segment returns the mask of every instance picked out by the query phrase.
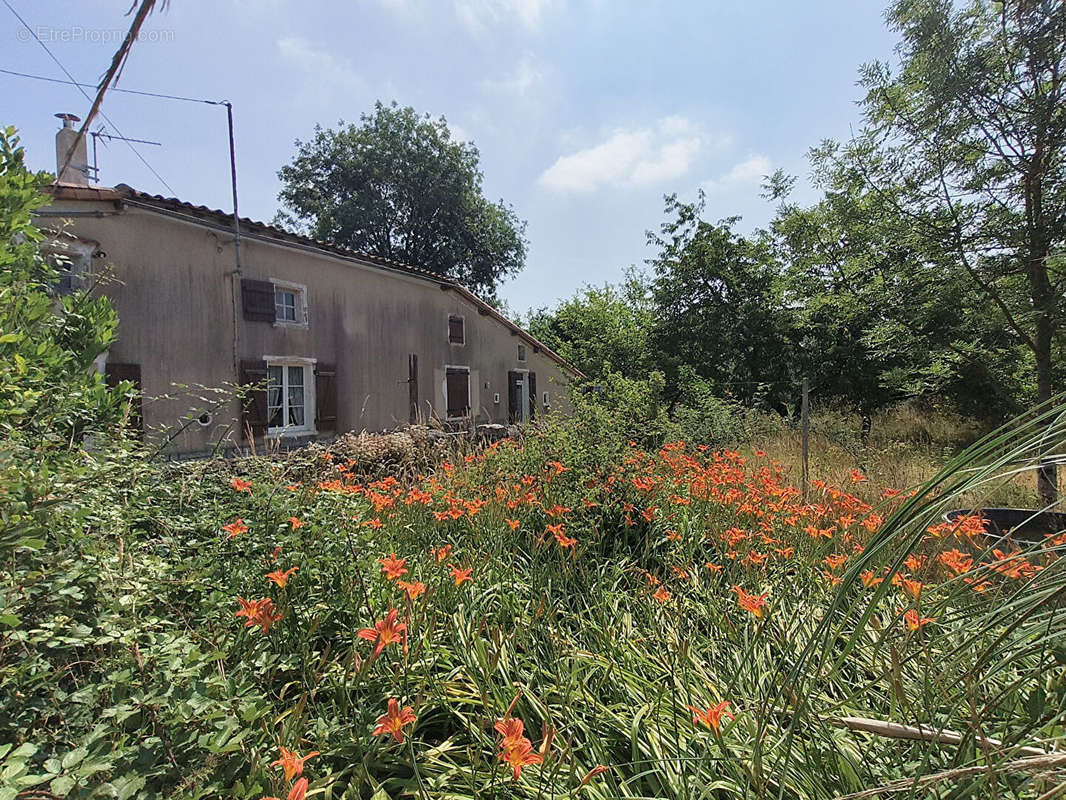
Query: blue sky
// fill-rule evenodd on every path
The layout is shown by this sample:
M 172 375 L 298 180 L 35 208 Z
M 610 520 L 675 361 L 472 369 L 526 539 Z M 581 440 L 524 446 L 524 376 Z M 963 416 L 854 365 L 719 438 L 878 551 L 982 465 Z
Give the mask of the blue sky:
M 525 270 L 500 291 L 514 312 L 551 304 L 588 284 L 617 281 L 627 267 L 650 257 L 644 234 L 663 220 L 663 194 L 675 192 L 687 199 L 706 189 L 708 218 L 742 215 L 743 230 L 766 224 L 774 209 L 759 196 L 761 176 L 780 166 L 802 178 L 796 199 L 810 199 L 805 152 L 825 137 L 844 138 L 859 121 L 857 67 L 865 61 L 890 58 L 895 38 L 884 28 L 881 3 L 866 0 L 646 2 L 619 0 L 172 0 L 166 13 L 152 15 L 119 87 L 233 101 L 235 107 L 241 214 L 269 222 L 277 209 L 277 169 L 292 157 L 296 138 L 309 138 L 314 125 L 356 120 L 380 98 L 446 117 L 455 134 L 479 146 L 487 196 L 507 200 L 528 223 L 529 254 Z M 223 209 L 231 208 L 224 112 L 221 108 L 111 94 L 103 110 L 125 136 L 162 142 L 162 147 L 140 146 L 139 151 L 181 199 Z M 128 27 L 129 0 L 7 0 L 47 42 L 56 56 L 79 81 L 96 82 L 116 47 L 114 32 Z M 54 170 L 55 111 L 85 114 L 89 104 L 76 88 L 0 75 L 0 123 L 19 127 L 33 167 Z M 59 68 L 0 3 L 0 68 L 62 78 Z M 148 192 L 171 193 L 124 145 L 100 147 L 101 184 L 127 183 Z

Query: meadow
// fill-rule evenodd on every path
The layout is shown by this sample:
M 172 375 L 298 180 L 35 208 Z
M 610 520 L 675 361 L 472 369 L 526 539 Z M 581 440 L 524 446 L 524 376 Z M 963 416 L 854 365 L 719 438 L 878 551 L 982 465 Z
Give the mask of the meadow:
M 557 420 L 490 446 L 464 444 L 372 470 L 327 447 L 225 461 L 159 464 L 124 437 L 88 454 L 47 506 L 48 535 L 8 547 L 0 573 L 4 607 L 0 637 L 0 799 L 36 788 L 62 797 L 587 798 L 1053 797 L 1065 785 L 1066 652 L 1061 534 L 1022 551 L 984 537 L 979 517 L 945 524 L 941 513 L 972 498 L 1020 494 L 1023 469 L 1043 445 L 1047 419 L 1021 421 L 933 467 L 917 445 L 895 461 L 871 447 L 857 460 L 828 436 L 814 450 L 811 492 L 805 500 L 794 483 L 793 432 L 781 428 L 735 449 L 675 441 L 664 444 L 611 438 L 592 419 Z M 923 485 L 886 484 L 889 465 Z

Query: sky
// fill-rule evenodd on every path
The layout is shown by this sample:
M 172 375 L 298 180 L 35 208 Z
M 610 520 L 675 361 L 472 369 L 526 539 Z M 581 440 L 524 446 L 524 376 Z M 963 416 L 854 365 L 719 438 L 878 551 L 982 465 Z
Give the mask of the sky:
M 645 235 L 664 221 L 663 195 L 674 193 L 689 201 L 705 190 L 709 221 L 739 215 L 742 232 L 768 224 L 775 207 L 760 196 L 762 177 L 780 167 L 800 178 L 793 200 L 813 201 L 806 152 L 825 138 L 845 139 L 860 123 L 858 68 L 863 62 L 891 59 L 895 37 L 884 25 L 882 4 L 873 0 L 642 0 L 171 0 L 166 10 L 150 17 L 124 71 L 118 87 L 233 102 L 241 215 L 270 222 L 279 208 L 277 170 L 294 156 L 296 139 L 310 139 L 314 126 L 356 121 L 380 99 L 446 118 L 453 134 L 478 146 L 487 197 L 506 201 L 529 226 L 526 268 L 499 290 L 512 313 L 553 305 L 584 287 L 619 281 L 628 267 L 654 256 Z M 135 146 L 148 167 L 125 144 L 99 140 L 99 180 L 231 210 L 225 110 L 216 106 L 111 93 L 104 102 L 104 132 L 161 143 Z M 62 70 L 5 5 L 13 7 L 76 80 L 94 84 L 104 72 L 129 21 L 130 0 L 0 0 L 0 68 L 65 80 Z M 0 74 L 0 124 L 18 127 L 31 168 L 53 170 L 58 111 L 85 115 L 91 104 L 75 87 Z

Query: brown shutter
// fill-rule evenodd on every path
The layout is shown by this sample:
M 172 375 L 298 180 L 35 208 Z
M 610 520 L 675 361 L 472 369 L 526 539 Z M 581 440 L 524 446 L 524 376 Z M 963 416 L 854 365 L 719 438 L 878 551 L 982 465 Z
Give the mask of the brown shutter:
M 337 393 L 336 366 L 332 364 L 319 363 L 315 370 L 316 411 L 315 424 L 317 431 L 336 431 L 338 427 L 337 414 Z
M 464 370 L 448 369 L 446 373 L 447 403 L 447 417 L 466 417 L 469 411 L 469 372 Z
M 141 388 L 141 368 L 139 364 L 127 363 L 116 363 L 108 362 L 105 367 L 105 383 L 111 388 L 117 388 L 121 382 L 127 381 L 133 384 L 136 394 L 130 401 L 129 426 L 138 431 L 143 431 L 143 424 Z
M 465 344 L 465 339 L 464 320 L 462 317 L 453 315 L 449 317 L 449 342 L 455 344 Z
M 521 373 L 516 371 L 508 371 L 508 419 L 509 423 L 517 423 L 520 398 L 520 390 L 519 383 L 521 379 Z
M 247 438 L 250 432 L 252 437 L 260 436 L 266 433 L 268 412 L 267 407 L 267 391 L 266 387 L 267 375 L 266 362 L 258 360 L 241 360 L 240 365 L 240 380 L 241 386 L 248 387 L 243 399 L 242 419 L 241 432 L 243 437 Z
M 535 418 L 538 401 L 537 394 L 536 373 L 531 371 L 527 373 L 529 385 L 529 417 L 531 420 Z
M 418 417 L 419 406 L 418 391 L 418 358 L 417 354 L 409 354 L 409 376 L 408 380 L 409 396 L 409 423 L 416 424 Z
M 274 286 L 271 282 L 245 278 L 241 282 L 241 288 L 244 319 L 250 321 L 275 322 L 275 307 Z

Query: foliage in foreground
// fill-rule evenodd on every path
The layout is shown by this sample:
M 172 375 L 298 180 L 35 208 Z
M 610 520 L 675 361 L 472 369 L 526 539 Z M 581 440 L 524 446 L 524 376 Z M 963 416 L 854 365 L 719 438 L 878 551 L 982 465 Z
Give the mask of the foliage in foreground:
M 1028 554 L 985 544 L 977 522 L 940 526 L 938 513 L 952 497 L 1035 452 L 1046 418 L 981 443 L 922 493 L 886 491 L 877 509 L 848 490 L 819 483 L 806 504 L 770 459 L 677 444 L 649 451 L 619 443 L 594 452 L 580 426 L 558 422 L 526 440 L 455 457 L 425 477 L 369 479 L 329 456 L 154 466 L 122 448 L 80 453 L 99 474 L 53 510 L 47 548 L 6 550 L 0 580 L 9 627 L 0 635 L 2 798 L 37 783 L 68 797 L 282 797 L 305 790 L 323 797 L 832 797 L 918 776 L 933 776 L 966 797 L 985 797 L 999 789 L 1023 797 L 1040 795 L 1052 767 L 1007 766 L 1033 751 L 1062 747 L 1066 681 L 1062 595 L 1064 537 L 1051 537 Z M 882 738 L 847 728 L 849 716 L 959 732 L 959 744 Z

